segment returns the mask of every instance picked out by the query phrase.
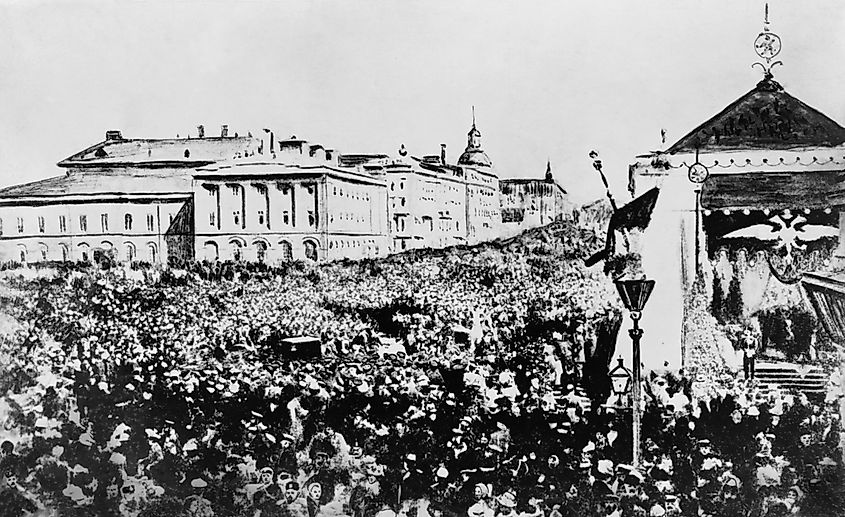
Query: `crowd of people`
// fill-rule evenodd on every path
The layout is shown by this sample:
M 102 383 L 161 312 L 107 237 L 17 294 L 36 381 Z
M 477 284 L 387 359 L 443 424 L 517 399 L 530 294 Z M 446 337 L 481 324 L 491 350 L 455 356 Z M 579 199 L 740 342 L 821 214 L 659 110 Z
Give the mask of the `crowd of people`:
M 560 224 L 508 242 L 450 251 L 413 253 L 377 261 L 316 266 L 300 264 L 280 269 L 199 263 L 183 271 L 68 273 L 19 285 L 30 293 L 8 309 L 21 325 L 17 333 L 0 340 L 0 435 L 1 507 L 13 516 L 29 511 L 52 515 L 269 515 L 383 517 L 395 515 L 545 516 L 582 515 L 776 515 L 828 501 L 827 509 L 840 507 L 841 455 L 837 400 L 812 401 L 793 394 L 755 393 L 753 385 L 734 382 L 722 364 L 700 389 L 695 368 L 686 375 L 656 372 L 648 382 L 643 465 L 632 467 L 630 411 L 601 404 L 610 393 L 597 393 L 593 405 L 585 404 L 579 388 L 581 355 L 596 348 L 600 327 L 620 315 L 620 304 L 610 279 L 583 266 L 584 255 L 602 241 L 593 231 Z M 282 344 L 290 336 L 312 336 L 322 344 L 319 359 L 297 359 Z

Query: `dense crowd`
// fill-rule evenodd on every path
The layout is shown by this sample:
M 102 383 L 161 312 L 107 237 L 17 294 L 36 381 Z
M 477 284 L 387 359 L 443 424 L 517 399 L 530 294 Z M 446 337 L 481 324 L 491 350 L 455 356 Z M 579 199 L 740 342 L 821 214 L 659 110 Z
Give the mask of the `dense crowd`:
M 602 242 L 594 232 L 575 226 L 554 226 L 522 239 L 465 249 L 407 254 L 379 261 L 316 266 L 297 264 L 282 269 L 201 263 L 180 271 L 69 272 L 17 285 L 28 293 L 11 311 L 21 328 L 0 343 L 0 402 L 3 484 L 0 505 L 6 512 L 41 511 L 45 515 L 269 515 L 383 517 L 395 515 L 673 515 L 743 515 L 774 515 L 828 501 L 825 511 L 837 508 L 841 461 L 837 399 L 813 401 L 790 394 L 764 394 L 724 376 L 724 364 L 701 390 L 689 375 L 655 372 L 647 386 L 644 465 L 636 469 L 631 464 L 630 411 L 601 404 L 610 392 L 595 392 L 592 406 L 581 396 L 579 357 L 596 355 L 603 326 L 620 316 L 614 285 L 602 274 L 583 268 L 582 258 Z M 287 358 L 281 344 L 289 336 L 315 336 L 323 344 L 320 360 Z

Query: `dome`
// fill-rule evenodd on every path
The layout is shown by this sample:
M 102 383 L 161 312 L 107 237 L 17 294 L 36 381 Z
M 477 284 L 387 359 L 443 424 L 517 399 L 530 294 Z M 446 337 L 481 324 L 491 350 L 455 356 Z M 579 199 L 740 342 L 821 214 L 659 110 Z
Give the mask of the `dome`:
M 489 167 L 493 164 L 485 152 L 479 148 L 468 148 L 460 157 L 458 161 L 458 165 L 477 166 L 484 166 Z

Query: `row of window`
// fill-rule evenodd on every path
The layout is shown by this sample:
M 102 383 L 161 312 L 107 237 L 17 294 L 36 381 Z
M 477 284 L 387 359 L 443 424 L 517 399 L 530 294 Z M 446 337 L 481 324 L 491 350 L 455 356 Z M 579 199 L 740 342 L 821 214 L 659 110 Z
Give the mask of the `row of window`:
M 106 233 L 110 231 L 109 214 L 100 214 L 100 227 L 101 233 Z M 67 217 L 61 214 L 58 218 L 58 223 L 59 233 L 68 233 Z M 149 233 L 155 231 L 155 214 L 146 214 L 146 228 Z M 123 227 L 124 231 L 133 231 L 133 215 L 127 213 L 124 217 L 124 222 Z M 79 215 L 79 232 L 88 232 L 88 220 L 87 215 Z M 39 233 L 46 233 L 46 222 L 44 216 L 38 216 L 36 222 Z M 23 217 L 16 217 L 16 224 L 17 233 L 21 234 L 25 232 L 25 222 Z M 0 235 L 3 235 L 4 231 L 3 219 L 0 217 Z M 170 222 L 172 223 L 174 214 L 170 214 Z
M 308 223 L 309 227 L 316 227 L 317 223 L 316 213 L 312 210 L 308 210 Z M 232 213 L 232 219 L 235 226 L 241 226 L 241 210 L 234 210 Z M 265 210 L 257 210 L 257 218 L 258 224 L 264 226 L 267 221 Z M 285 225 L 291 225 L 291 213 L 287 210 L 282 211 L 282 223 Z M 217 212 L 212 210 L 209 214 L 209 226 L 213 227 L 217 227 Z
M 310 260 L 317 261 L 319 257 L 318 246 L 317 242 L 311 239 L 305 239 L 303 243 L 306 258 Z M 242 261 L 244 258 L 244 250 L 246 247 L 246 243 L 239 239 L 235 238 L 229 242 L 232 248 L 232 258 L 236 261 Z M 266 261 L 267 253 L 270 248 L 269 243 L 259 240 L 254 242 L 256 260 L 262 263 Z M 213 241 L 208 241 L 204 243 L 205 256 L 206 260 L 219 260 L 219 249 L 217 243 Z M 288 262 L 293 260 L 293 249 L 291 243 L 285 240 L 278 242 L 281 258 L 281 260 Z
M 133 243 L 124 243 L 122 255 L 111 254 L 113 249 L 110 243 L 105 242 L 98 248 L 94 248 L 92 253 L 91 247 L 86 243 L 81 243 L 77 245 L 77 255 L 75 258 L 86 263 L 93 258 L 95 260 L 99 259 L 100 254 L 110 254 L 115 259 L 131 262 L 138 259 L 136 247 Z M 158 257 L 158 249 L 155 243 L 149 242 L 146 246 L 147 255 L 142 259 L 153 263 L 157 262 Z M 56 260 L 59 257 L 51 257 L 49 247 L 44 243 L 39 243 L 37 259 L 41 261 Z M 18 244 L 18 257 L 21 263 L 27 263 L 32 259 L 26 246 L 22 244 Z M 72 260 L 70 248 L 65 244 L 58 244 L 62 261 Z
M 333 196 L 340 197 L 345 197 L 358 200 L 370 201 L 370 196 L 366 193 L 360 193 L 356 191 L 352 191 L 348 190 L 345 193 L 343 188 L 335 186 L 333 189 Z

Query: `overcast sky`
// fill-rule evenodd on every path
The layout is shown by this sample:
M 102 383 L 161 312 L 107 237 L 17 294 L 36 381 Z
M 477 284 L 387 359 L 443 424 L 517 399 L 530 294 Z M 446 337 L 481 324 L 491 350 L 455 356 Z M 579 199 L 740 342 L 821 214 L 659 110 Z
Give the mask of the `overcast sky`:
M 464 148 L 474 103 L 485 148 L 502 177 L 542 175 L 549 157 L 558 180 L 581 202 L 601 196 L 602 189 L 587 155 L 592 148 L 600 150 L 618 197 L 623 198 L 627 166 L 634 156 L 660 147 L 660 128 L 668 130 L 668 145 L 753 87 L 760 78 L 752 42 L 763 26 L 763 1 L 581 1 L 515 2 L 397 1 L 51 2 L 0 0 L 0 186 L 57 175 L 56 162 L 103 139 L 107 129 L 120 129 L 127 138 L 163 138 L 196 133 L 198 123 L 214 134 L 224 122 L 240 134 L 270 126 L 281 136 L 293 134 L 345 152 L 394 152 L 403 142 L 414 155 L 437 153 L 444 142 L 453 161 Z M 775 78 L 792 94 L 845 124 L 845 3 L 835 0 L 796 2 L 770 1 L 771 28 L 783 38 L 782 67 L 775 68 Z

